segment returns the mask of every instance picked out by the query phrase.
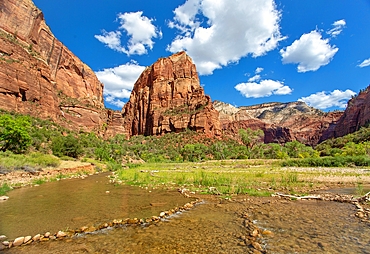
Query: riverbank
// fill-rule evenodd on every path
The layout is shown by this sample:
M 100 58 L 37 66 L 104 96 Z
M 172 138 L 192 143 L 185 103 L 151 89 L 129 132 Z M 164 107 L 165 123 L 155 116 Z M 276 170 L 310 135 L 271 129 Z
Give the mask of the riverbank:
M 23 169 L 15 170 L 7 172 L 2 172 L 0 175 L 0 186 L 6 184 L 12 188 L 18 188 L 24 186 L 31 185 L 40 184 L 44 182 L 66 178 L 71 177 L 77 177 L 85 175 L 93 174 L 98 171 L 96 166 L 94 164 L 85 162 L 77 161 L 62 161 L 58 167 L 50 167 L 35 169 L 30 169 L 26 167 Z

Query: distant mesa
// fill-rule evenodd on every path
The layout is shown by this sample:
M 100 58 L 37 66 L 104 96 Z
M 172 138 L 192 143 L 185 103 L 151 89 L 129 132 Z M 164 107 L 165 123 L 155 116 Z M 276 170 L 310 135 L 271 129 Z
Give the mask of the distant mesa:
M 264 143 L 284 143 L 296 140 L 304 144 L 313 146 L 333 135 L 334 128 L 338 120 L 342 116 L 343 112 L 331 112 L 327 113 L 309 106 L 303 102 L 299 102 L 281 103 L 277 102 L 261 104 L 252 106 L 243 106 L 238 108 L 226 103 L 215 101 L 213 106 L 220 112 L 220 121 L 222 126 L 223 132 L 228 133 L 236 134 L 240 128 L 262 129 L 265 134 Z

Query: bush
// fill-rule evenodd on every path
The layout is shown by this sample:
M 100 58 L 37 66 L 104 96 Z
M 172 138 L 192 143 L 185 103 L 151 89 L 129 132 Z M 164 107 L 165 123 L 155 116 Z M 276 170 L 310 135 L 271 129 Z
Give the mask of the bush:
M 28 148 L 31 144 L 31 138 L 29 134 L 30 129 L 31 125 L 29 117 L 23 116 L 14 117 L 8 114 L 0 115 L 0 150 L 4 152 L 5 151 L 11 151 L 15 153 L 24 153 Z
M 78 139 L 73 136 L 73 135 L 70 134 L 66 136 L 60 136 L 53 139 L 52 142 L 51 148 L 53 152 L 53 154 L 59 157 L 66 156 L 74 158 L 77 158 L 83 154 L 83 150 L 81 145 Z

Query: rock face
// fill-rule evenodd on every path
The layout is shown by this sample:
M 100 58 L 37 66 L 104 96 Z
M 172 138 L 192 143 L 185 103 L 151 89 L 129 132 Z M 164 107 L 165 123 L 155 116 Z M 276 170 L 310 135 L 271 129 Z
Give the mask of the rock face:
M 241 128 L 262 129 L 265 134 L 265 143 L 284 143 L 295 140 L 308 145 L 314 145 L 327 138 L 333 133 L 336 123 L 343 113 L 341 112 L 334 112 L 326 113 L 308 106 L 303 102 L 279 103 L 269 103 L 252 106 L 236 108 L 229 104 L 215 101 L 214 106 L 219 112 L 223 130 L 228 130 L 235 134 Z
M 129 100 L 125 105 L 123 109 L 124 126 L 129 136 L 142 134 L 143 135 L 159 135 L 170 132 L 180 132 L 189 129 L 204 133 L 211 136 L 220 135 L 221 130 L 218 118 L 218 112 L 214 109 L 209 96 L 204 95 L 204 91 L 200 84 L 196 68 L 191 59 L 185 52 L 181 52 L 166 58 L 161 58 L 151 66 L 146 68 L 135 84 Z
M 335 127 L 334 133 L 334 137 L 340 137 L 345 135 L 356 131 L 360 129 L 360 127 L 368 125 L 370 121 L 370 85 L 365 90 L 361 91 L 357 96 L 348 101 L 346 110 L 340 119 Z
M 54 36 L 45 22 L 42 12 L 35 6 L 31 0 L 7 0 L 0 3 L 0 108 L 10 111 L 14 111 L 34 116 L 53 120 L 71 129 L 78 129 L 99 131 L 102 125 L 109 120 L 103 102 L 103 86 L 99 81 L 92 70 L 79 59 Z

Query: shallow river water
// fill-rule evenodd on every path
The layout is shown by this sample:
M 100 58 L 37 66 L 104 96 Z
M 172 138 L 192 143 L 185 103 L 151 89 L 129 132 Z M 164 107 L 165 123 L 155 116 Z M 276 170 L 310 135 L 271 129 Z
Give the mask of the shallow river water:
M 31 244 L 27 246 L 17 247 L 4 251 L 6 253 L 253 253 L 253 249 L 244 240 L 246 235 L 250 234 L 245 225 L 246 217 L 262 230 L 267 229 L 271 234 L 261 236 L 260 241 L 264 252 L 271 253 L 370 253 L 370 225 L 361 221 L 353 215 L 356 211 L 353 205 L 345 203 L 303 200 L 299 201 L 288 201 L 274 197 L 268 198 L 255 198 L 244 196 L 234 197 L 232 201 L 222 199 L 214 197 L 203 197 L 204 202 L 197 205 L 191 210 L 178 214 L 151 226 L 123 226 L 119 228 L 107 229 L 91 234 L 86 234 L 71 238 Z M 124 198 L 120 207 L 112 206 L 110 213 L 117 213 L 108 218 L 125 217 L 146 217 L 146 214 L 157 215 L 163 208 L 168 209 L 172 207 L 161 207 L 154 211 L 150 204 L 151 200 L 144 196 L 149 193 L 149 197 L 158 196 L 152 193 L 138 189 L 142 192 L 133 191 Z M 105 205 L 101 204 L 91 207 L 79 215 L 88 218 L 81 224 L 92 223 L 96 220 L 101 220 L 111 214 L 99 212 Z M 161 199 L 154 201 L 176 206 L 190 201 L 175 192 L 157 192 Z M 105 197 L 105 190 L 110 189 L 110 195 L 116 187 L 97 181 L 91 188 L 101 188 L 94 185 L 102 185 Z M 116 209 L 129 209 L 129 214 L 125 211 L 118 215 Z M 73 209 L 67 204 L 62 204 L 64 210 Z M 55 220 L 59 220 L 59 214 L 50 210 L 54 215 Z M 85 179 L 75 183 L 78 188 Z M 49 185 L 48 189 L 52 188 L 60 182 Z M 9 201 L 16 198 L 9 193 Z M 90 202 L 99 197 L 89 197 Z M 59 195 L 65 195 L 64 191 L 60 190 Z M 24 195 L 29 195 L 30 188 Z M 91 214 L 84 214 L 89 209 Z M 137 201 L 127 201 L 135 198 Z M 94 212 L 100 215 L 93 216 Z M 86 206 L 90 205 L 88 200 Z

